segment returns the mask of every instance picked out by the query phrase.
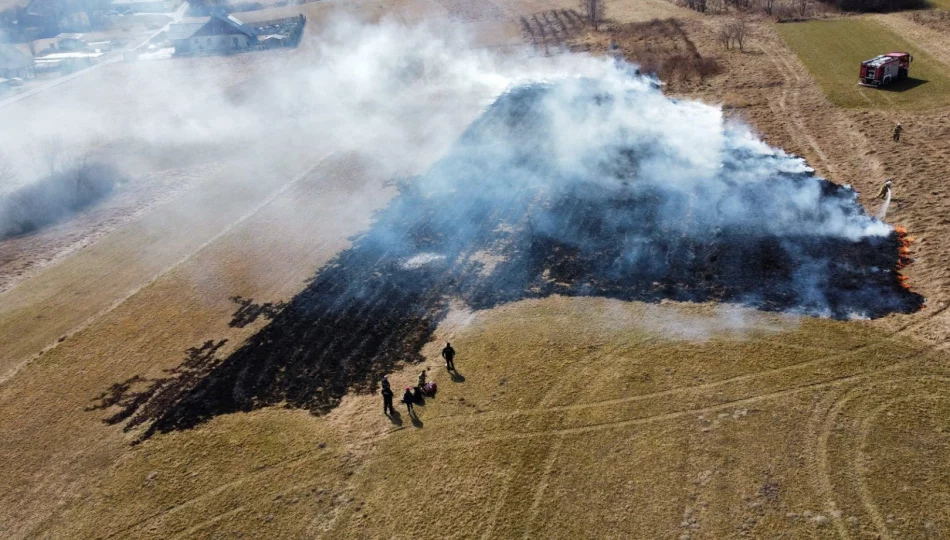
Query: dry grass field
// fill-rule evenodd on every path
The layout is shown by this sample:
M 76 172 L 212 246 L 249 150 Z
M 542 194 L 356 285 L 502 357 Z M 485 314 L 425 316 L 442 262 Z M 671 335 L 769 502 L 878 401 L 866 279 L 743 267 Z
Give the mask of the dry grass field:
M 437 328 L 420 364 L 402 365 L 391 377 L 396 390 L 412 383 L 424 368 L 441 390 L 418 409 L 418 418 L 382 416 L 379 395 L 352 392 L 327 416 L 279 406 L 217 417 L 193 429 L 162 434 L 136 444 L 136 433 L 102 422 L 112 411 L 90 409 L 110 385 L 137 375 L 157 377 L 182 363 L 188 348 L 227 338 L 220 355 L 228 355 L 268 322 L 262 319 L 242 328 L 229 327 L 236 295 L 262 302 L 290 299 L 390 201 L 393 171 L 363 156 L 331 152 L 334 142 L 276 138 L 263 161 L 190 152 L 159 160 L 141 141 L 121 151 L 128 165 L 180 188 L 163 199 L 140 190 L 38 236 L 0 245 L 0 269 L 9 283 L 0 304 L 0 538 L 588 538 L 945 538 L 950 536 L 950 310 L 950 193 L 944 183 L 950 171 L 950 101 L 929 93 L 947 79 L 950 68 L 929 28 L 901 16 L 778 26 L 759 20 L 746 53 L 719 48 L 716 35 L 724 16 L 701 17 L 662 0 L 609 2 L 612 25 L 562 38 L 597 55 L 613 38 L 628 58 L 684 51 L 718 61 L 722 72 L 703 78 L 679 75 L 666 87 L 674 96 L 722 104 L 729 116 L 750 123 L 769 143 L 806 157 L 820 174 L 856 187 L 869 211 L 878 209 L 872 193 L 883 179 L 895 178 L 895 197 L 886 220 L 906 226 L 916 238 L 906 275 L 928 301 L 922 312 L 868 321 L 840 321 L 765 313 L 732 306 L 674 303 L 644 304 L 594 298 L 528 300 L 474 313 L 458 306 Z M 851 29 L 886 27 L 904 36 L 930 82 L 872 107 L 855 102 L 829 76 L 841 63 L 852 84 L 863 45 L 848 42 L 835 27 Z M 576 7 L 571 1 L 497 0 L 476 11 L 467 2 L 405 1 L 357 3 L 346 8 L 369 20 L 448 18 L 474 32 L 484 47 L 517 41 L 521 17 Z M 168 65 L 220 83 L 222 95 L 235 102 L 283 65 L 279 58 L 175 59 Z M 145 101 L 120 99 L 145 90 L 121 85 L 127 64 L 115 64 L 79 81 L 65 97 L 71 103 L 113 103 L 103 122 L 120 122 L 129 114 L 159 114 Z M 16 120 L 57 112 L 31 98 L 1 112 Z M 821 65 L 796 41 L 813 33 L 834 50 Z M 458 351 L 456 377 L 445 372 L 438 352 L 448 339 Z M 333 11 L 332 2 L 301 5 L 314 26 Z M 644 22 L 672 17 L 678 22 L 652 25 L 679 29 L 646 35 Z M 906 133 L 899 146 L 889 141 L 890 126 L 901 120 Z M 213 105 L 217 97 L 183 98 L 197 108 Z M 293 54 L 310 55 L 320 44 L 308 40 Z
M 610 301 L 555 298 L 514 304 L 489 313 L 455 313 L 438 333 L 459 349 L 458 367 L 465 380 L 453 382 L 438 361 L 438 341 L 425 348 L 426 364 L 407 367 L 393 378 L 398 388 L 423 368 L 443 387 L 412 422 L 404 412 L 394 424 L 380 414 L 378 396 L 354 396 L 328 417 L 313 419 L 298 411 L 266 410 L 237 418 L 225 416 L 191 432 L 172 434 L 130 450 L 91 497 L 67 510 L 55 536 L 140 537 L 150 533 L 231 536 L 250 531 L 265 537 L 507 537 L 598 536 L 653 537 L 703 536 L 804 537 L 830 535 L 841 529 L 857 536 L 875 531 L 877 517 L 891 516 L 906 535 L 945 534 L 950 525 L 943 510 L 948 446 L 946 356 L 898 334 L 882 334 L 867 326 L 810 319 L 799 320 L 729 309 L 730 323 L 714 307 L 681 305 L 643 306 Z M 897 498 L 890 488 L 896 477 L 906 489 Z

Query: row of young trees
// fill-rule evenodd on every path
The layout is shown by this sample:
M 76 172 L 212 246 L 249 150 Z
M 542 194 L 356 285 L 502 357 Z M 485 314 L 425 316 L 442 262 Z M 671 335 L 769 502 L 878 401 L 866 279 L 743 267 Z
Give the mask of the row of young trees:
M 686 7 L 695 11 L 703 13 L 710 12 L 725 12 L 729 11 L 744 12 L 759 11 L 782 20 L 805 18 L 819 6 L 825 6 L 845 11 L 862 12 L 884 12 L 922 8 L 927 5 L 927 0 L 682 0 Z
M 599 26 L 605 20 L 606 12 L 606 8 L 604 0 L 581 0 L 580 2 L 581 12 L 587 21 L 595 30 L 599 30 Z
M 787 17 L 792 13 L 796 17 L 804 17 L 813 0 L 683 0 L 686 7 L 700 13 L 713 12 L 719 13 L 733 11 L 739 12 L 762 11 L 769 15 L 776 15 L 783 14 Z

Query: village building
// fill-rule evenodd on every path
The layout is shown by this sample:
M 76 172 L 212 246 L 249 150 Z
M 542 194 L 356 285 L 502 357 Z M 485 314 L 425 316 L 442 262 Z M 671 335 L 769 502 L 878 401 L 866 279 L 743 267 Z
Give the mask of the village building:
M 34 68 L 34 61 L 31 56 L 12 45 L 4 44 L 0 44 L 0 78 L 7 79 L 19 78 L 22 79 L 31 78 L 35 75 Z
M 183 53 L 187 50 L 187 43 L 182 43 L 190 38 L 207 23 L 204 22 L 190 22 L 186 23 L 170 23 L 164 34 L 163 39 L 176 49 L 176 52 Z
M 83 38 L 83 34 L 79 33 L 62 33 L 54 37 L 35 40 L 34 45 L 37 57 L 46 54 L 50 54 L 56 52 L 65 52 L 82 51 L 88 49 L 88 44 Z
M 71 52 L 55 52 L 37 57 L 35 61 L 35 67 L 42 72 L 57 71 L 64 73 L 70 73 L 94 65 L 106 53 L 95 51 L 75 51 Z
M 243 22 L 232 15 L 214 14 L 205 23 L 178 23 L 169 25 L 164 38 L 175 50 L 175 55 L 224 54 L 268 48 L 287 47 L 295 47 L 299 44 L 307 19 L 302 15 L 281 19 L 265 21 L 249 24 Z
M 87 31 L 91 28 L 89 15 L 86 11 L 88 6 L 83 0 L 31 0 L 27 5 L 22 14 L 20 23 L 22 28 L 38 28 L 40 35 L 50 35 L 64 31 L 82 32 Z
M 190 28 L 182 24 L 174 25 L 169 29 L 169 33 L 173 35 L 170 39 L 174 45 L 176 54 L 229 53 L 241 51 L 257 44 L 257 32 L 251 27 L 245 24 L 232 15 L 213 14 L 210 19 L 187 36 L 187 32 Z
M 85 49 L 88 45 L 86 41 L 82 39 L 84 34 L 76 33 L 70 33 L 68 34 L 61 34 L 57 36 L 57 48 L 64 51 L 77 51 Z
M 129 12 L 132 13 L 165 13 L 173 11 L 181 5 L 182 0 L 112 0 L 111 5 L 113 10 L 123 13 Z

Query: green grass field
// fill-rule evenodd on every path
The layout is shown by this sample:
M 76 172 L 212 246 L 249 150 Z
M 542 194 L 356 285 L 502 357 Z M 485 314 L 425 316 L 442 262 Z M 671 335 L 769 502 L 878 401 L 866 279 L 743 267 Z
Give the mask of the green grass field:
M 950 80 L 945 66 L 925 54 L 908 42 L 877 23 L 863 18 L 854 17 L 845 19 L 779 24 L 777 28 L 780 35 L 806 66 L 832 102 L 843 107 L 920 107 L 950 102 Z M 914 56 L 909 79 L 882 89 L 867 88 L 857 85 L 861 61 L 889 51 L 908 51 Z

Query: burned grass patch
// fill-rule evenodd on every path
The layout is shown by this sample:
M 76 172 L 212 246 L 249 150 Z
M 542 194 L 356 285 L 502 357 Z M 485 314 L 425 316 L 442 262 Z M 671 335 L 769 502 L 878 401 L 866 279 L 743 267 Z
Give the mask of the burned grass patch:
M 181 369 L 135 393 L 139 380 L 125 381 L 100 398 L 99 408 L 120 407 L 109 423 L 130 419 L 128 427 L 149 423 L 144 435 L 192 427 L 220 414 L 280 404 L 322 414 L 331 410 L 348 391 L 373 391 L 379 378 L 400 364 L 421 361 L 420 352 L 455 300 L 479 311 L 517 300 L 555 295 L 604 297 L 651 302 L 663 300 L 732 302 L 768 310 L 814 314 L 842 318 L 919 310 L 924 299 L 906 288 L 897 269 L 907 262 L 904 236 L 864 213 L 853 190 L 816 177 L 801 160 L 756 142 L 748 131 L 724 126 L 719 110 L 667 99 L 638 77 L 617 87 L 600 81 L 582 80 L 520 87 L 504 95 L 468 129 L 448 154 L 419 179 L 400 182 L 400 195 L 376 216 L 375 225 L 316 274 L 306 288 L 273 315 L 273 320 L 226 359 L 216 360 L 212 341 L 195 350 Z M 703 143 L 717 145 L 710 151 L 681 141 L 699 128 Z M 670 120 L 661 127 L 649 119 L 655 112 Z M 676 127 L 676 118 L 691 120 L 688 126 Z
M 227 339 L 216 342 L 209 340 L 199 347 L 188 349 L 186 359 L 180 366 L 166 371 L 166 376 L 155 378 L 136 376 L 115 384 L 96 398 L 94 404 L 86 409 L 90 411 L 101 410 L 111 410 L 116 412 L 104 419 L 105 424 L 113 425 L 125 422 L 124 430 L 129 431 L 143 424 L 148 424 L 142 438 L 147 438 L 154 433 L 157 426 L 151 421 L 165 411 L 173 408 L 205 378 L 209 376 L 220 361 L 216 356 L 217 351 L 226 344 Z
M 239 306 L 233 315 L 229 327 L 242 328 L 254 322 L 261 316 L 268 320 L 272 320 L 280 311 L 286 307 L 286 302 L 267 302 L 260 304 L 254 303 L 253 299 L 246 299 L 240 296 L 234 296 L 229 299 Z

